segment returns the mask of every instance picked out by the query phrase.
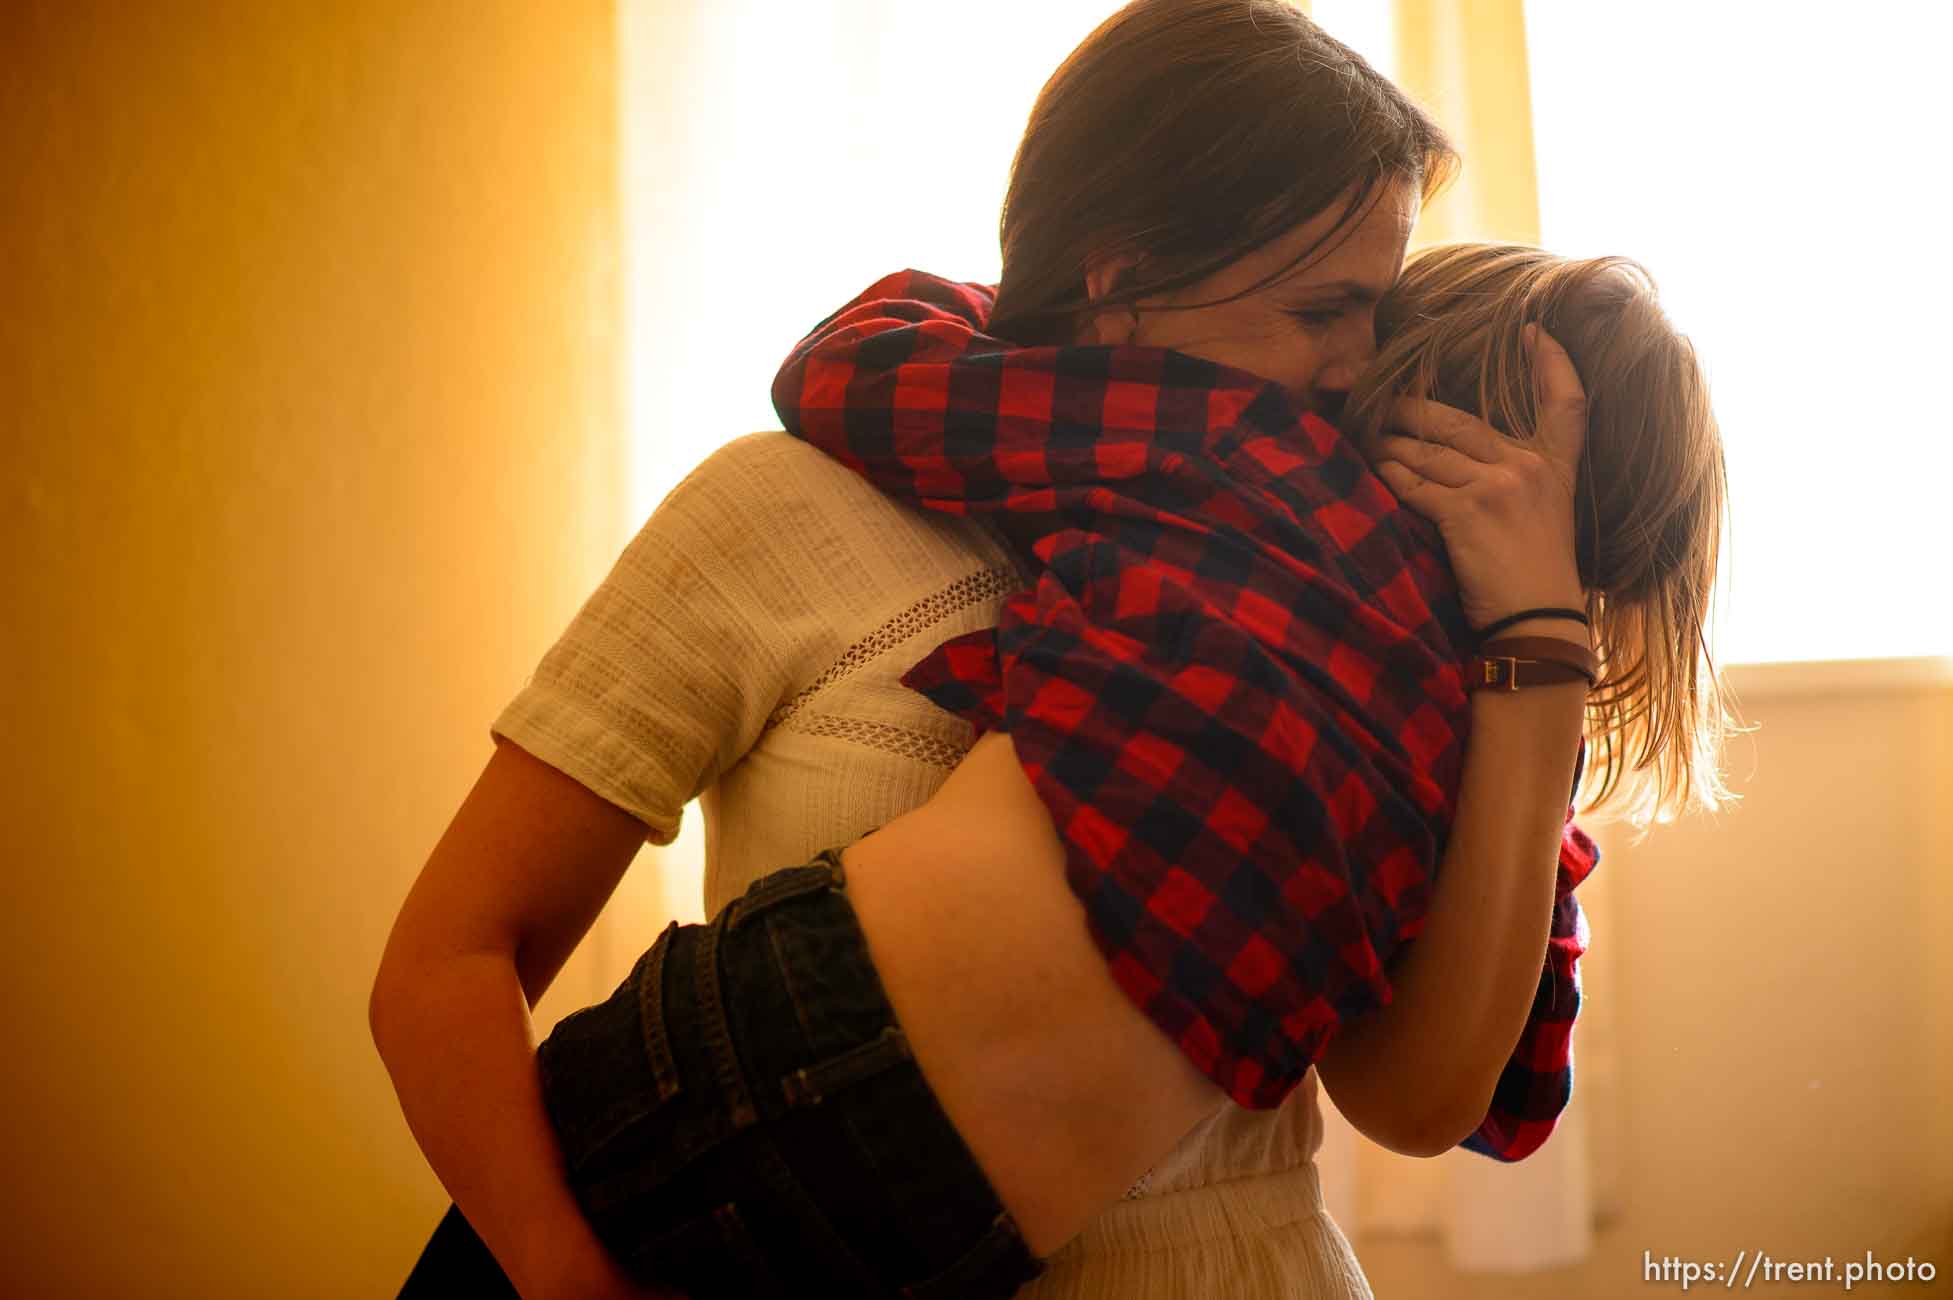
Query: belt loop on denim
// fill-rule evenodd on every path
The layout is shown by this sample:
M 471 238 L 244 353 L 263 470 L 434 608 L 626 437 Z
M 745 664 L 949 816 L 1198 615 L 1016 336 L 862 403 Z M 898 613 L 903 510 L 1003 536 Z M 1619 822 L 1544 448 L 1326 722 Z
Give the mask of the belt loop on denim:
M 761 879 L 723 909 L 720 918 L 728 931 L 737 930 L 751 917 L 786 902 L 824 891 L 835 891 L 844 888 L 845 876 L 839 858 L 839 850 L 829 849 L 816 853 L 810 861 L 797 867 L 785 868 Z
M 682 1090 L 680 1081 L 672 1065 L 674 1058 L 670 1044 L 664 1004 L 664 964 L 679 932 L 679 923 L 674 920 L 667 926 L 651 949 L 639 982 L 640 1017 L 647 1057 L 650 1063 L 660 1102 L 668 1101 Z
M 750 1127 L 758 1121 L 758 1114 L 737 1058 L 726 1019 L 719 952 L 719 944 L 732 909 L 727 909 L 706 926 L 699 939 L 696 955 L 695 980 L 703 1019 L 702 1033 L 730 1109 L 731 1119 L 735 1131 Z
M 845 870 L 841 857 L 842 850 L 838 848 L 823 849 L 818 856 L 828 865 L 830 877 L 830 888 L 837 891 L 844 890 L 846 886 Z

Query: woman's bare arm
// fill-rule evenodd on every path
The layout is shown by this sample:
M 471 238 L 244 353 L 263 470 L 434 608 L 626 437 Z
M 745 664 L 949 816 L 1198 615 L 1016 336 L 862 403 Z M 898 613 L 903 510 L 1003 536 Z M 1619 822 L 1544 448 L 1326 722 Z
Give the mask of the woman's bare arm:
M 501 742 L 416 880 L 389 937 L 368 1005 L 372 1033 L 414 1137 L 456 1204 L 524 1297 L 648 1295 L 618 1270 L 587 1224 L 569 1188 L 534 1066 L 535 1031 L 529 1013 L 610 896 L 644 840 L 645 824 L 511 743 Z
M 796 529 L 756 529 L 733 501 L 809 501 L 803 446 L 778 436 L 737 439 L 707 456 L 652 513 L 499 719 L 498 746 L 405 900 L 376 977 L 370 1009 L 374 1035 L 417 1140 L 463 1212 L 518 1283 L 525 1256 L 544 1266 L 609 1265 L 573 1206 L 540 1097 L 529 1012 L 604 906 L 645 840 L 675 835 L 682 809 L 757 742 L 777 701 L 790 698 L 828 647 L 805 632 L 822 625 L 808 602 L 829 597 L 822 583 L 785 580 L 803 553 L 820 553 L 838 533 L 809 536 L 821 513 L 810 508 Z M 533 735 L 549 761 L 510 738 Z

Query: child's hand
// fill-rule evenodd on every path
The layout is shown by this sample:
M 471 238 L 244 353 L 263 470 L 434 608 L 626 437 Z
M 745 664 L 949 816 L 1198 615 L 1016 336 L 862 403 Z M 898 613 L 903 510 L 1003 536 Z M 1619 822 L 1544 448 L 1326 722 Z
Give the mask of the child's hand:
M 1403 504 L 1432 520 L 1441 531 L 1460 587 L 1465 615 L 1475 629 L 1522 609 L 1548 607 L 1586 608 L 1575 556 L 1574 485 L 1586 430 L 1586 397 L 1566 350 L 1535 324 L 1526 331 L 1540 416 L 1536 439 L 1524 443 L 1504 436 L 1476 416 L 1432 401 L 1403 397 L 1393 407 L 1394 424 L 1417 436 L 1384 436 L 1374 469 Z M 1570 634 L 1576 625 L 1568 622 L 1553 632 Z

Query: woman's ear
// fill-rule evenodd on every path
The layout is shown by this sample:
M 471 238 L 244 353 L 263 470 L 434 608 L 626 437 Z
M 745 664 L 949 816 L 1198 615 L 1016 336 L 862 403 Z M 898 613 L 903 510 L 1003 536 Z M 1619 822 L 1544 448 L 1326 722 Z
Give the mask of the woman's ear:
M 1080 343 L 1118 345 L 1130 343 L 1138 327 L 1138 309 L 1130 304 L 1109 307 L 1103 310 L 1088 308 L 1082 315 Z M 1086 264 L 1085 286 L 1089 299 L 1096 303 L 1116 290 L 1143 260 L 1143 255 L 1136 252 L 1108 252 L 1089 254 Z

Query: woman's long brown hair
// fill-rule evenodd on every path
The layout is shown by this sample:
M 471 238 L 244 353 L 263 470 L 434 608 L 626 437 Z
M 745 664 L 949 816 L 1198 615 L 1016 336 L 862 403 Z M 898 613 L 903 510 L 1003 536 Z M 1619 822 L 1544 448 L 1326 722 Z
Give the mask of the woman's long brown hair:
M 1452 176 L 1457 156 L 1433 120 L 1386 78 L 1285 0 L 1135 0 L 1107 18 L 1066 59 L 1040 91 L 1014 159 L 1000 221 L 1001 275 L 988 333 L 1024 345 L 1074 343 L 1080 312 L 1126 305 L 1196 283 L 1335 205 L 1353 217 L 1388 183 L 1407 182 L 1427 199 Z M 1135 251 L 1144 261 L 1100 300 L 1086 293 L 1086 270 L 1093 257 Z M 1292 266 L 1320 251 L 1303 249 Z M 1324 242 L 1347 233 L 1346 220 Z
M 1576 553 L 1604 675 L 1587 705 L 1586 733 L 1593 752 L 1580 802 L 1595 810 L 1616 801 L 1640 828 L 1690 809 L 1716 807 L 1732 798 L 1721 777 L 1721 752 L 1732 722 L 1705 632 L 1727 494 L 1721 438 L 1695 351 L 1661 311 L 1650 274 L 1626 257 L 1569 260 L 1525 245 L 1461 244 L 1426 249 L 1415 255 L 1378 310 L 1379 355 L 1349 397 L 1344 427 L 1365 446 L 1385 425 L 1390 398 L 1408 392 L 1479 414 L 1504 434 L 1524 441 L 1537 427 L 1537 400 L 1522 340 L 1522 327 L 1536 321 L 1569 352 L 1587 394 L 1587 433 L 1576 481 Z

